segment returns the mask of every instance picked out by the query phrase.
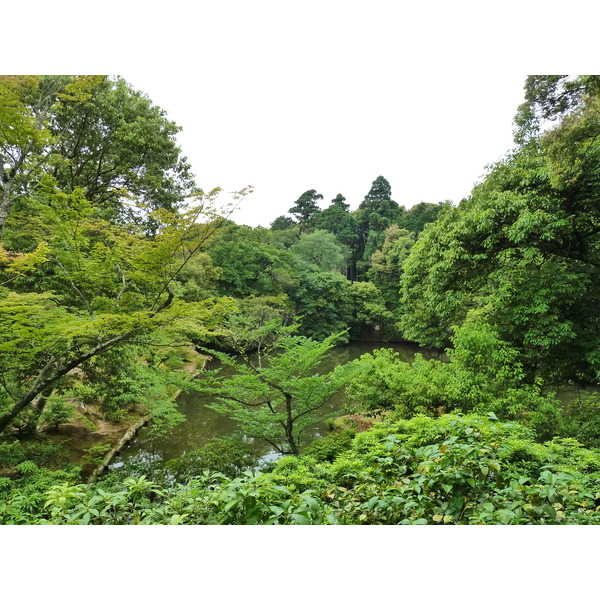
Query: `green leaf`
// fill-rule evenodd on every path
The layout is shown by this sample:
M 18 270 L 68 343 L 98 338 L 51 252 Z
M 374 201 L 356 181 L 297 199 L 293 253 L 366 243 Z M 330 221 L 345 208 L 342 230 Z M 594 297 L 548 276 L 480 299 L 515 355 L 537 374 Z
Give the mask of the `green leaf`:
M 309 525 L 311 524 L 308 518 L 305 516 L 301 514 L 297 513 L 293 513 L 290 518 L 297 524 L 302 525 Z

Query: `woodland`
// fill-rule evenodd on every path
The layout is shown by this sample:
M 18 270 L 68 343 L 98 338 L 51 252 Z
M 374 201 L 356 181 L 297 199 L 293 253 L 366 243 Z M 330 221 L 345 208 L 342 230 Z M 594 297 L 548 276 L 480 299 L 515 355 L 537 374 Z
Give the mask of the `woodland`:
M 596 524 L 600 517 L 600 76 L 528 76 L 514 120 L 514 143 L 461 202 L 419 203 L 407 208 L 393 200 L 390 183 L 381 175 L 366 183 L 364 199 L 354 211 L 342 193 L 329 200 L 313 189 L 303 192 L 268 228 L 238 225 L 233 211 L 221 208 L 222 190 L 201 190 L 176 140 L 179 129 L 152 100 L 117 76 L 0 76 L 0 525 L 60 524 L 303 524 Z M 116 470 L 100 468 L 117 439 L 142 422 L 156 436 L 167 436 L 185 418 L 178 410 L 177 395 L 190 390 L 213 398 L 211 408 L 238 422 L 240 434 L 210 439 L 203 447 L 163 464 Z M 316 370 L 334 347 L 362 340 L 382 342 L 382 347 L 324 373 Z M 340 390 L 351 406 L 345 415 L 331 414 L 331 433 L 309 443 L 305 433 Z M 402 340 L 439 351 L 439 357 L 403 360 L 391 345 Z M 244 440 L 263 439 L 280 458 L 262 463 Z M 249 187 L 233 194 L 232 204 L 253 201 Z

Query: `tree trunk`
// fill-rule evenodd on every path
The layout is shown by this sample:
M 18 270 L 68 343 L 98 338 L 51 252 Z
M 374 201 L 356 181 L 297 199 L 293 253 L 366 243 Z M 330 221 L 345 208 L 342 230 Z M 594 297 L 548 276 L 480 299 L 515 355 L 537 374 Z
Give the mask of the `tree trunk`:
M 41 371 L 29 392 L 22 397 L 9 412 L 0 417 L 0 434 L 2 434 L 6 428 L 13 420 L 17 416 L 41 394 L 55 384 L 59 379 L 70 371 L 84 362 L 112 347 L 121 341 L 132 336 L 134 332 L 127 332 L 100 343 L 91 350 L 84 354 L 62 365 L 58 364 L 53 366 L 50 364 L 46 365 Z M 46 368 L 50 369 L 50 374 L 43 378 Z
M 0 234 L 4 227 L 9 211 L 11 203 L 11 193 L 12 181 L 11 177 L 4 174 L 1 188 L 2 190 L 2 197 L 0 200 Z
M 284 428 L 287 440 L 291 450 L 294 455 L 299 455 L 300 453 L 293 435 L 293 427 L 292 404 L 293 400 L 291 395 L 285 392 L 285 399 L 287 419 Z

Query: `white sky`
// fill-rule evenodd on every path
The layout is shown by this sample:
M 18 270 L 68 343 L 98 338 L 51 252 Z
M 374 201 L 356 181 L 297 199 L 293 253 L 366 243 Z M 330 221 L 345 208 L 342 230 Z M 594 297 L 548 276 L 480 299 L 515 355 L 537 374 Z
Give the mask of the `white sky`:
M 449 199 L 456 202 L 467 195 L 488 164 L 508 150 L 512 142 L 512 119 L 523 95 L 524 74 L 406 73 L 401 48 L 369 46 L 364 62 L 358 61 L 361 51 L 341 47 L 341 58 L 321 60 L 315 55 L 307 55 L 304 68 L 298 67 L 294 43 L 288 44 L 274 66 L 265 65 L 261 46 L 248 46 L 243 61 L 231 51 L 205 69 L 212 90 L 200 94 L 197 80 L 178 84 L 170 79 L 132 72 L 122 74 L 135 87 L 144 91 L 183 128 L 178 140 L 191 163 L 198 182 L 205 191 L 218 186 L 230 192 L 253 184 L 254 192 L 242 204 L 233 220 L 250 225 L 266 225 L 289 209 L 303 192 L 312 188 L 325 196 L 320 205 L 325 208 L 337 193 L 345 195 L 352 208 L 356 208 L 377 176 L 384 175 L 391 184 L 393 199 L 408 207 L 420 201 L 437 202 Z M 286 60 L 297 66 L 286 71 Z M 376 63 L 380 51 L 383 59 Z
M 512 119 L 523 96 L 523 82 L 529 72 L 556 72 L 568 68 L 565 34 L 548 44 L 547 28 L 565 23 L 564 4 L 553 0 L 505 0 L 501 10 L 480 2 L 431 0 L 425 2 L 329 0 L 294 2 L 279 0 L 230 0 L 187 2 L 176 0 L 166 3 L 105 0 L 99 9 L 82 9 L 82 3 L 60 0 L 51 4 L 28 2 L 38 21 L 28 21 L 27 44 L 23 43 L 23 30 L 7 28 L 5 46 L 30 52 L 24 69 L 7 69 L 13 72 L 90 72 L 120 75 L 146 94 L 183 128 L 178 141 L 191 163 L 199 185 L 206 191 L 218 186 L 228 193 L 252 184 L 255 192 L 243 202 L 233 219 L 249 225 L 266 225 L 289 209 L 304 190 L 315 189 L 324 196 L 323 207 L 339 192 L 356 208 L 378 175 L 386 176 L 392 187 L 392 197 L 407 208 L 418 202 L 458 201 L 468 195 L 489 164 L 502 156 L 512 145 Z M 588 40 L 596 56 L 594 20 L 578 19 L 577 47 Z M 6 23 L 13 22 L 19 9 L 6 6 Z M 580 14 L 581 0 L 569 4 L 572 14 Z

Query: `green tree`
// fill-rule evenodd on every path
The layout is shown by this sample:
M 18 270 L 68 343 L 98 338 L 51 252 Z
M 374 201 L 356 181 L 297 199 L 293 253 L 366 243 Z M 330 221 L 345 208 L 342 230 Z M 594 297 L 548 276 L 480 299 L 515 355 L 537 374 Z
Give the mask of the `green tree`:
M 349 209 L 350 207 L 343 195 L 339 194 L 331 201 L 330 206 L 318 213 L 315 219 L 315 228 L 322 229 L 334 234 L 336 241 L 349 247 L 354 247 L 358 238 L 357 226 Z
M 391 187 L 389 183 L 383 176 L 379 176 L 373 181 L 371 189 L 360 204 L 355 214 L 355 218 L 357 222 L 359 235 L 357 262 L 357 268 L 360 273 L 365 273 L 369 265 L 370 258 L 374 251 L 382 246 L 384 239 L 384 231 L 394 223 L 402 213 L 404 209 L 397 204 L 391 197 Z
M 16 199 L 22 196 L 27 188 L 28 174 L 36 168 L 43 150 L 50 142 L 52 137 L 48 127 L 48 121 L 54 94 L 60 87 L 60 82 L 33 76 L 0 76 L 0 234 L 3 230 L 10 209 Z
M 217 235 L 207 249 L 214 266 L 220 270 L 219 286 L 222 293 L 238 298 L 242 298 L 252 295 L 276 295 L 287 292 L 296 280 L 292 269 L 290 253 L 274 246 L 270 243 L 273 233 L 266 228 L 252 228 L 230 224 L 223 232 Z
M 216 370 L 207 370 L 195 386 L 200 392 L 217 396 L 220 400 L 210 405 L 213 409 L 229 416 L 241 424 L 246 435 L 265 440 L 281 454 L 299 454 L 303 435 L 307 428 L 325 418 L 318 413 L 335 394 L 339 392 L 356 372 L 356 364 L 350 363 L 337 367 L 333 372 L 322 375 L 315 374 L 315 370 L 340 335 L 333 335 L 320 342 L 299 336 L 285 336 L 278 339 L 271 345 L 266 364 L 260 364 L 242 350 L 241 363 L 227 355 L 206 350 L 237 371 L 235 375 L 224 377 Z M 272 324 L 266 324 L 265 328 L 272 329 Z
M 488 322 L 494 325 L 502 338 L 523 351 L 528 370 L 555 380 L 594 381 L 598 372 L 598 278 L 599 238 L 597 198 L 599 192 L 597 168 L 590 164 L 578 179 L 567 186 L 553 185 L 545 148 L 534 141 L 496 165 L 467 201 L 443 214 L 437 222 L 423 232 L 404 265 L 405 273 L 402 279 L 403 331 L 408 338 L 436 347 L 447 346 L 452 326 L 462 324 L 471 310 L 480 308 Z
M 352 303 L 351 338 L 356 340 L 367 339 L 388 339 L 394 332 L 394 315 L 386 306 L 381 292 L 372 282 L 360 282 L 356 281 L 351 284 L 350 295 Z
M 28 194 L 36 188 L 41 172 L 52 175 L 61 189 L 69 193 L 80 187 L 91 203 L 104 209 L 102 216 L 109 219 L 139 220 L 158 208 L 174 208 L 197 191 L 187 160 L 181 156 L 175 138 L 180 128 L 166 118 L 165 112 L 155 105 L 143 94 L 134 90 L 121 78 L 109 78 L 105 76 L 43 76 L 39 77 L 2 77 L 0 81 L 0 120 L 4 123 L 0 143 L 2 199 L 0 206 L 0 231 L 3 227 L 9 207 L 20 199 L 25 205 L 18 210 L 26 210 Z
M 539 137 L 550 124 L 581 113 L 587 107 L 594 104 L 600 90 L 600 76 L 594 75 L 578 76 L 574 77 L 565 75 L 533 75 L 527 77 L 524 88 L 525 95 L 524 102 L 519 106 L 515 119 L 515 140 L 521 145 L 527 143 L 530 139 Z
M 316 266 L 321 270 L 326 271 L 340 271 L 345 270 L 349 256 L 349 251 L 336 243 L 335 236 L 331 233 L 321 230 L 315 230 L 314 232 L 301 235 L 299 240 L 289 249 L 296 255 L 306 262 Z
M 178 274 L 171 287 L 175 295 L 187 302 L 194 302 L 203 301 L 217 296 L 219 281 L 222 271 L 219 267 L 215 267 L 209 254 L 205 252 L 199 252 L 190 258 Z
M 498 333 L 490 325 L 474 319 L 457 329 L 452 338 L 454 348 L 447 350 L 449 361 L 427 360 L 420 354 L 415 355 L 413 363 L 404 362 L 399 354 L 389 349 L 376 350 L 373 355 L 365 354 L 359 360 L 365 363 L 365 369 L 348 385 L 348 397 L 365 410 L 372 411 L 393 409 L 402 419 L 420 413 L 436 416 L 448 412 L 488 414 L 491 410 L 500 418 L 525 423 L 535 430 L 540 439 L 549 439 L 559 431 L 560 413 L 555 393 L 543 394 L 539 380 L 529 384 L 519 350 L 499 338 Z
M 313 189 L 305 192 L 296 200 L 293 207 L 288 212 L 297 218 L 296 219 L 301 231 L 307 231 L 313 228 L 314 224 L 314 220 L 316 216 L 321 210 L 317 203 L 324 197 L 320 194 L 319 194 Z
M 291 228 L 296 225 L 295 221 L 291 218 L 282 215 L 278 217 L 270 224 L 270 228 L 274 231 L 286 230 Z
M 419 202 L 401 214 L 397 221 L 399 227 L 419 234 L 425 227 L 429 223 L 435 222 L 445 205 L 449 204 L 449 202 L 445 203 L 441 202 L 436 204 L 424 202 Z
M 215 303 L 182 303 L 177 301 L 170 286 L 187 262 L 200 251 L 221 221 L 207 209 L 214 194 L 198 199 L 203 201 L 180 215 L 160 210 L 152 215 L 161 226 L 160 233 L 151 238 L 131 230 L 130 226 L 113 224 L 98 217 L 98 210 L 87 200 L 80 188 L 69 194 L 59 191 L 51 181 L 45 181 L 40 189 L 37 207 L 42 218 L 29 222 L 29 234 L 35 239 L 45 239 L 30 255 L 5 254 L 0 275 L 0 432 L 4 431 L 23 411 L 61 384 L 72 370 L 120 345 L 131 344 L 146 347 L 154 334 L 160 332 L 184 338 L 192 332 L 201 337 L 217 325 L 219 308 Z M 197 223 L 202 216 L 209 222 Z
M 356 254 L 358 246 L 359 235 L 357 223 L 349 209 L 349 205 L 343 195 L 339 194 L 331 201 L 330 206 L 318 213 L 315 219 L 315 228 L 327 231 L 333 234 L 337 243 L 346 249 L 349 256 L 345 273 L 348 278 L 352 280 L 356 279 Z
M 134 90 L 123 78 L 97 78 L 89 90 L 89 97 L 83 102 L 64 93 L 59 95 L 59 101 L 54 108 L 51 130 L 56 141 L 51 150 L 58 157 L 50 171 L 64 191 L 71 191 L 78 187 L 86 190 L 86 198 L 96 206 L 103 206 L 118 214 L 126 213 L 128 219 L 135 218 L 139 206 L 144 206 L 146 211 L 179 206 L 183 199 L 197 191 L 187 160 L 181 156 L 181 151 L 176 142 L 176 136 L 181 128 L 167 119 L 164 111 L 153 104 L 147 96 Z
M 403 264 L 408 257 L 416 239 L 416 234 L 405 229 L 400 229 L 397 225 L 393 225 L 384 231 L 384 241 L 381 249 L 374 252 L 371 257 L 371 267 L 367 273 L 368 279 L 377 286 L 383 295 L 385 303 L 389 310 L 397 311 L 399 303 L 400 283 L 403 273 Z
M 301 317 L 301 326 L 300 330 L 303 335 L 319 340 L 323 340 L 333 333 L 337 333 L 347 330 L 351 324 L 353 306 L 350 293 L 351 283 L 346 277 L 339 273 L 328 271 L 321 271 L 305 263 L 298 265 L 296 272 L 299 284 L 292 290 L 290 296 L 294 304 L 296 316 Z M 345 335 L 339 338 L 340 342 L 347 342 L 349 336 Z

